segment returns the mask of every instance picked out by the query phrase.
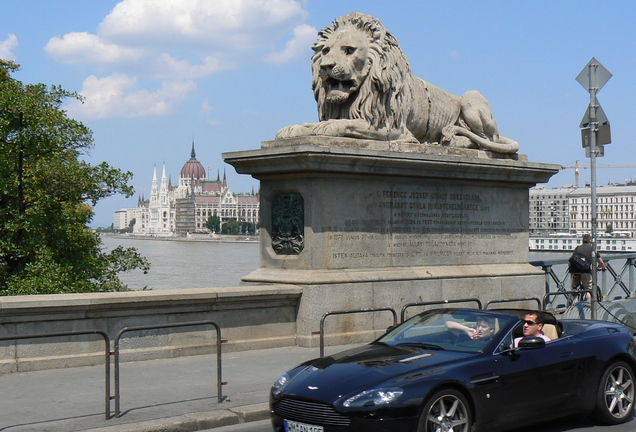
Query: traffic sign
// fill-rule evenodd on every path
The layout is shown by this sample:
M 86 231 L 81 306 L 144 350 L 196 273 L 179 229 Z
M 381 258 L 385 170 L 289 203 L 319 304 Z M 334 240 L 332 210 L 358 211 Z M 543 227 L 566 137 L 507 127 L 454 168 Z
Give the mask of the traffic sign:
M 611 143 L 611 133 L 609 124 L 605 124 L 598 127 L 597 131 L 596 140 L 596 145 L 599 146 Z M 582 145 L 583 148 L 588 148 L 590 145 L 590 128 L 581 129 Z
M 603 157 L 604 155 L 604 146 L 602 145 L 597 145 L 596 148 L 597 152 L 596 157 Z M 591 153 L 590 147 L 587 147 L 586 150 L 586 157 L 589 158 L 592 156 Z
M 576 78 L 576 79 L 588 92 L 595 88 L 597 93 L 603 87 L 612 76 L 612 74 L 599 62 L 593 57 Z M 595 68 L 595 73 L 592 74 L 592 79 L 590 79 L 590 73 L 592 68 Z
M 595 104 L 596 108 L 596 121 L 600 125 L 605 125 L 610 124 L 602 108 L 597 99 Z M 588 127 L 590 124 L 590 111 L 589 106 L 586 110 L 580 125 L 581 128 Z

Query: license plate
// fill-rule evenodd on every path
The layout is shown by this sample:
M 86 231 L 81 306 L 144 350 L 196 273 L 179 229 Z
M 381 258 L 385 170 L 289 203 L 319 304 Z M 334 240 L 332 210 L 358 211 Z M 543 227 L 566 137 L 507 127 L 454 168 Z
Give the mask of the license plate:
M 322 426 L 311 425 L 288 420 L 284 420 L 285 432 L 325 432 Z

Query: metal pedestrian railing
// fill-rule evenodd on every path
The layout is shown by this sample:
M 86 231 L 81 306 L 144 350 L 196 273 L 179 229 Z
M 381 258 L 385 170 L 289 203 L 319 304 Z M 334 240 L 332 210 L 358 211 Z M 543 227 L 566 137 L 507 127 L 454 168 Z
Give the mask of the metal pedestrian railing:
M 542 303 L 540 299 L 535 297 L 527 297 L 525 298 L 519 298 L 505 299 L 491 300 L 487 302 L 484 309 L 488 310 L 491 304 L 505 303 L 516 302 L 537 301 L 537 309 L 541 309 L 542 307 Z
M 70 336 L 91 335 L 95 334 L 103 337 L 105 344 L 105 419 L 110 419 L 110 398 L 110 355 L 112 354 L 110 351 L 110 339 L 107 333 L 101 330 L 91 329 L 91 330 L 48 333 L 32 334 L 24 335 L 6 336 L 0 337 L 0 341 L 15 340 L 60 337 Z
M 46 338 L 71 336 L 90 335 L 100 335 L 104 339 L 105 345 L 105 360 L 104 364 L 105 374 L 105 419 L 112 419 L 110 408 L 111 404 L 110 400 L 115 400 L 115 410 L 114 417 L 120 417 L 120 402 L 121 398 L 120 391 L 120 342 L 122 335 L 128 332 L 169 328 L 212 325 L 216 331 L 216 344 L 217 348 L 216 352 L 217 364 L 217 400 L 219 404 L 223 401 L 222 390 L 222 386 L 228 383 L 222 381 L 222 355 L 221 344 L 228 341 L 221 339 L 221 329 L 215 322 L 206 320 L 202 321 L 201 321 L 130 327 L 122 329 L 117 335 L 114 342 L 114 350 L 110 352 L 110 339 L 107 333 L 103 331 L 95 329 L 80 331 L 75 331 L 6 336 L 0 337 L 0 341 Z M 111 391 L 110 386 L 111 382 L 110 361 L 112 355 L 114 358 L 114 373 L 115 395 L 111 396 Z
M 410 303 L 403 306 L 401 310 L 401 317 L 400 321 L 403 322 L 405 321 L 405 313 L 408 308 L 418 306 L 425 306 L 445 304 L 466 303 L 474 302 L 477 303 L 479 309 L 482 309 L 482 304 L 480 300 L 476 298 L 465 298 L 467 299 L 462 299 L 446 300 L 426 302 Z
M 216 338 L 217 378 L 217 402 L 220 403 L 223 401 L 222 390 L 222 386 L 228 383 L 222 381 L 222 355 L 221 344 L 228 341 L 221 339 L 221 331 L 219 326 L 213 321 L 204 320 L 204 321 L 187 322 L 167 324 L 142 326 L 128 327 L 121 329 L 115 338 L 114 347 L 114 354 L 115 392 L 115 417 L 120 417 L 120 402 L 121 398 L 120 387 L 120 342 L 121 338 L 124 334 L 129 332 L 181 327 L 210 325 L 214 327 L 216 331 Z
M 623 253 L 619 254 L 603 254 L 602 258 L 608 270 L 599 274 L 599 288 L 603 298 L 610 300 L 632 298 L 636 295 L 635 277 L 636 259 L 636 253 Z M 568 267 L 568 258 L 551 260 L 533 261 L 530 264 L 543 270 L 545 274 L 545 296 L 544 308 L 553 310 L 563 308 L 571 305 L 576 295 L 571 294 L 571 277 Z M 558 296 L 563 296 L 566 300 L 566 304 L 555 304 Z
M 320 330 L 312 333 L 320 335 L 320 356 L 323 357 L 325 349 L 325 335 L 324 326 L 325 320 L 328 316 L 364 313 L 368 313 L 386 311 L 390 311 L 393 315 L 393 326 L 397 326 L 397 313 L 393 308 L 385 307 L 379 308 L 371 308 L 347 310 L 330 311 L 325 313 L 321 318 L 320 323 Z M 405 312 L 408 308 L 416 306 L 424 306 L 459 303 L 466 303 L 473 302 L 477 303 L 479 309 L 482 309 L 482 304 L 480 300 L 476 298 L 467 298 L 465 299 L 459 299 L 425 302 L 411 303 L 404 305 L 401 310 L 401 318 L 400 322 L 403 322 L 405 317 Z
M 320 331 L 313 333 L 320 335 L 320 357 L 324 357 L 324 338 L 325 334 L 324 329 L 324 323 L 327 316 L 336 315 L 367 313 L 385 311 L 390 311 L 393 315 L 393 326 L 397 325 L 397 312 L 392 308 L 384 307 L 382 308 L 374 308 L 362 309 L 350 310 L 330 311 L 325 313 L 322 317 L 320 321 Z

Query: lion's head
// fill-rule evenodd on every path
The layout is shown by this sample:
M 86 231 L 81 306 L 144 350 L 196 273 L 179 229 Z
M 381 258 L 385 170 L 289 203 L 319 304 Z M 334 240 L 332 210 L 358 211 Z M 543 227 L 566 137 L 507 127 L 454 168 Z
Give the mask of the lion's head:
M 339 119 L 365 119 L 377 128 L 384 127 L 399 127 L 403 122 L 402 99 L 404 95 L 403 89 L 407 77 L 411 76 L 410 67 L 394 36 L 390 34 L 379 20 L 364 14 L 355 12 L 336 19 L 332 24 L 319 32 L 319 38 L 313 48 L 315 52 L 312 58 L 313 81 L 312 86 L 318 106 L 320 120 Z

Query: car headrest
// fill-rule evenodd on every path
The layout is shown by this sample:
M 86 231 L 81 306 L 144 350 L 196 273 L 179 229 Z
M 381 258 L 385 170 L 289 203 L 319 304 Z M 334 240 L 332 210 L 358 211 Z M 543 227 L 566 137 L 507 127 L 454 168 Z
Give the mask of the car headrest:
M 559 337 L 558 331 L 555 325 L 551 324 L 544 324 L 542 329 L 544 334 L 552 340 L 560 338 Z

